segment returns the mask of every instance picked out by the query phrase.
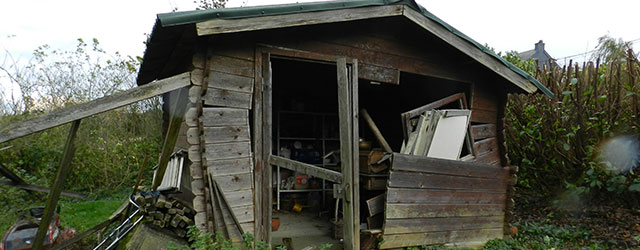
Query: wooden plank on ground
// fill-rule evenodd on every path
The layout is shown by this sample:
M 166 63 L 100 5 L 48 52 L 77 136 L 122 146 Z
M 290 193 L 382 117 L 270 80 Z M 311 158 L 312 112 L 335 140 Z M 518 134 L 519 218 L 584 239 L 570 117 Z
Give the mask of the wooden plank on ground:
M 212 108 L 203 108 L 203 114 L 201 118 L 202 124 L 205 127 L 221 126 L 232 125 L 245 125 L 249 124 L 248 118 L 249 112 L 247 109 L 227 108 L 223 108 L 215 107 L 217 108 L 210 107 Z
M 447 204 L 387 204 L 386 209 L 386 219 L 426 218 L 439 217 L 467 217 L 490 216 L 503 216 L 505 204 L 473 204 L 475 205 L 467 204 L 457 204 L 453 205 Z
M 423 233 L 403 234 L 385 235 L 382 243 L 380 249 L 400 248 L 402 247 L 417 246 L 465 242 L 485 242 L 490 239 L 497 238 L 501 238 L 503 230 L 502 228 L 495 228 L 493 229 L 482 229 L 458 231 L 453 231 L 433 232 Z
M 316 177 L 331 181 L 331 182 L 340 183 L 342 182 L 342 174 L 339 172 L 327 169 L 313 165 L 304 163 L 289 159 L 278 156 L 270 155 L 269 158 L 269 164 L 278 166 L 298 172 L 310 175 Z
M 388 187 L 431 189 L 445 189 L 468 190 L 501 191 L 506 189 L 507 180 L 503 179 L 467 177 L 419 173 L 411 172 L 391 171 L 389 180 Z
M 486 138 L 495 137 L 497 133 L 496 126 L 495 124 L 479 124 L 477 125 L 472 125 L 471 127 L 472 133 L 474 140 L 481 140 Z
M 60 109 L 26 120 L 12 123 L 0 129 L 0 143 L 21 137 L 40 131 L 84 118 L 146 99 L 190 85 L 190 75 L 189 72 L 160 80 L 108 96 L 92 101 Z
M 467 190 L 451 190 L 429 189 L 418 189 L 396 188 L 388 188 L 386 198 L 388 203 L 415 204 L 500 204 L 505 202 L 506 196 L 506 190 L 503 190 L 494 192 Z
M 284 15 L 263 16 L 243 19 L 214 19 L 198 23 L 196 25 L 198 36 L 203 36 L 215 34 L 259 30 L 317 24 L 339 22 L 358 20 L 377 17 L 395 16 L 402 15 L 403 6 L 395 5 L 389 5 L 385 6 L 377 6 L 334 10 L 299 13 Z
M 486 217 L 460 217 L 438 218 L 423 218 L 415 219 L 417 218 L 405 219 L 392 219 L 386 220 L 384 228 L 384 235 L 395 234 L 415 233 L 445 231 L 452 231 L 478 229 L 500 228 L 503 224 L 503 216 L 488 216 Z
M 204 154 L 207 161 L 212 160 L 231 159 L 236 158 L 243 158 L 251 156 L 251 147 L 250 142 L 231 142 L 229 143 L 207 144 L 204 145 L 205 150 Z
M 219 160 L 207 161 L 208 171 L 212 174 L 216 176 L 221 175 L 228 175 L 235 174 L 248 173 L 252 171 L 252 158 L 248 157 L 244 158 L 239 158 L 233 159 Z
M 81 120 L 79 119 L 73 121 L 69 131 L 69 134 L 66 141 L 62 157 L 53 183 L 47 199 L 43 215 L 40 221 L 51 221 L 58 202 L 59 197 L 65 182 L 66 178 L 71 172 L 71 164 L 75 150 L 74 142 L 78 128 L 79 128 Z M 33 242 L 33 249 L 39 250 L 43 248 L 44 239 L 49 228 L 49 223 L 40 223 L 36 236 Z
M 432 158 L 421 156 L 416 156 L 394 153 L 393 155 L 392 170 L 399 171 L 419 172 L 424 173 L 439 174 L 457 176 L 475 177 L 499 179 L 504 179 L 508 174 L 508 169 L 506 169 L 490 165 L 477 162 L 467 162 Z
M 234 75 L 216 71 L 210 71 L 208 79 L 209 83 L 208 87 L 212 88 L 228 90 L 240 92 L 251 93 L 253 92 L 254 77 L 249 77 Z
M 19 188 L 30 191 L 33 191 L 49 193 L 50 189 L 46 187 L 36 185 L 28 184 L 16 184 L 10 181 L 2 180 L 0 180 L 0 185 L 10 186 Z M 79 193 L 66 191 L 61 191 L 60 195 L 69 197 L 74 198 L 85 198 L 88 196 L 87 195 Z
M 249 125 L 229 125 L 231 126 L 209 127 L 203 127 L 204 133 L 203 138 L 205 144 L 216 143 L 231 142 L 248 141 L 250 140 L 249 129 Z
M 213 88 L 209 87 L 203 97 L 204 103 L 205 105 L 218 106 L 240 108 L 247 109 L 251 108 L 252 95 L 251 93 L 222 89 Z

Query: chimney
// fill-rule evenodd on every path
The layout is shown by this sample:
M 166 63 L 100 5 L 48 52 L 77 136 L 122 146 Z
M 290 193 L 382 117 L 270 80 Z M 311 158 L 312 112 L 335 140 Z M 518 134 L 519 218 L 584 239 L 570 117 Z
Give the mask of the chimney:
M 544 51 L 544 47 L 545 45 L 541 39 L 539 42 L 535 44 L 535 51 L 539 52 L 543 52 Z

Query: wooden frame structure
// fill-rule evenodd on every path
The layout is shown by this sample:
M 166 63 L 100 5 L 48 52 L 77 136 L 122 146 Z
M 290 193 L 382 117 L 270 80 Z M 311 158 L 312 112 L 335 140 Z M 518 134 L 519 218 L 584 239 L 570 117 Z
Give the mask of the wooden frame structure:
M 64 184 L 66 178 L 71 171 L 71 161 L 75 152 L 74 143 L 75 136 L 80 124 L 81 120 L 90 116 L 127 105 L 142 100 L 173 91 L 182 89 L 190 85 L 190 73 L 184 73 L 169 78 L 157 81 L 147 85 L 138 87 L 116 94 L 85 103 L 61 109 L 33 118 L 15 123 L 0 130 L 0 142 L 5 142 L 44 130 L 71 122 L 72 123 L 63 153 L 61 161 L 47 199 L 44 212 L 41 221 L 46 222 L 51 220 Z M 33 243 L 33 249 L 42 249 L 45 236 L 50 223 L 41 223 Z M 173 133 L 173 138 L 166 138 L 165 145 L 175 143 L 175 138 L 178 133 Z M 34 189 L 33 185 L 29 185 L 25 183 L 20 183 L 16 186 L 28 189 Z M 166 169 L 166 161 L 164 166 L 160 164 L 159 169 Z M 49 189 L 34 187 L 44 191 Z M 10 172 L 6 172 L 5 175 L 11 175 Z M 184 116 L 177 116 L 179 120 Z M 68 195 L 74 195 L 70 193 L 64 192 Z

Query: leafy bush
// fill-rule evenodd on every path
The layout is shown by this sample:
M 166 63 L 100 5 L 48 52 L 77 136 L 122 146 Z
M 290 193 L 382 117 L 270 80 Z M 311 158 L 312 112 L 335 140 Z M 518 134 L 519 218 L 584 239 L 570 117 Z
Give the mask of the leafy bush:
M 638 162 L 638 140 L 640 109 L 640 101 L 638 97 L 640 93 L 640 64 L 635 54 L 630 49 L 623 58 L 612 59 L 606 64 L 588 62 L 581 67 L 576 65 L 562 68 L 552 68 L 548 70 L 538 70 L 534 73 L 538 79 L 554 93 L 554 97 L 550 98 L 539 94 L 533 95 L 511 95 L 507 103 L 506 118 L 506 138 L 508 153 L 511 163 L 520 167 L 518 189 L 520 193 L 535 200 L 543 200 L 562 194 L 564 190 L 572 185 L 583 187 L 582 192 L 599 201 L 622 202 L 629 206 L 637 205 L 639 201 L 637 193 L 640 189 L 640 177 L 632 170 Z M 519 66 L 525 63 L 513 58 L 509 58 Z M 621 149 L 626 149 L 627 155 L 620 154 Z M 532 69 L 525 65 L 525 69 Z

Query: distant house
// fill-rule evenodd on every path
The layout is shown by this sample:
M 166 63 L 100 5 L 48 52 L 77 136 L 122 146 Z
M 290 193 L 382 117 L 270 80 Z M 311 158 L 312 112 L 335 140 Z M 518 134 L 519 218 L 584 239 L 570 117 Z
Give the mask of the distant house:
M 554 66 L 558 66 L 554 58 L 551 57 L 545 50 L 545 45 L 544 43 L 541 39 L 539 42 L 535 44 L 535 48 L 532 50 L 527 51 L 518 53 L 518 54 L 523 60 L 528 61 L 534 59 L 536 60 L 539 67 L 541 68 L 550 66 L 549 62 L 553 59 L 553 64 Z

